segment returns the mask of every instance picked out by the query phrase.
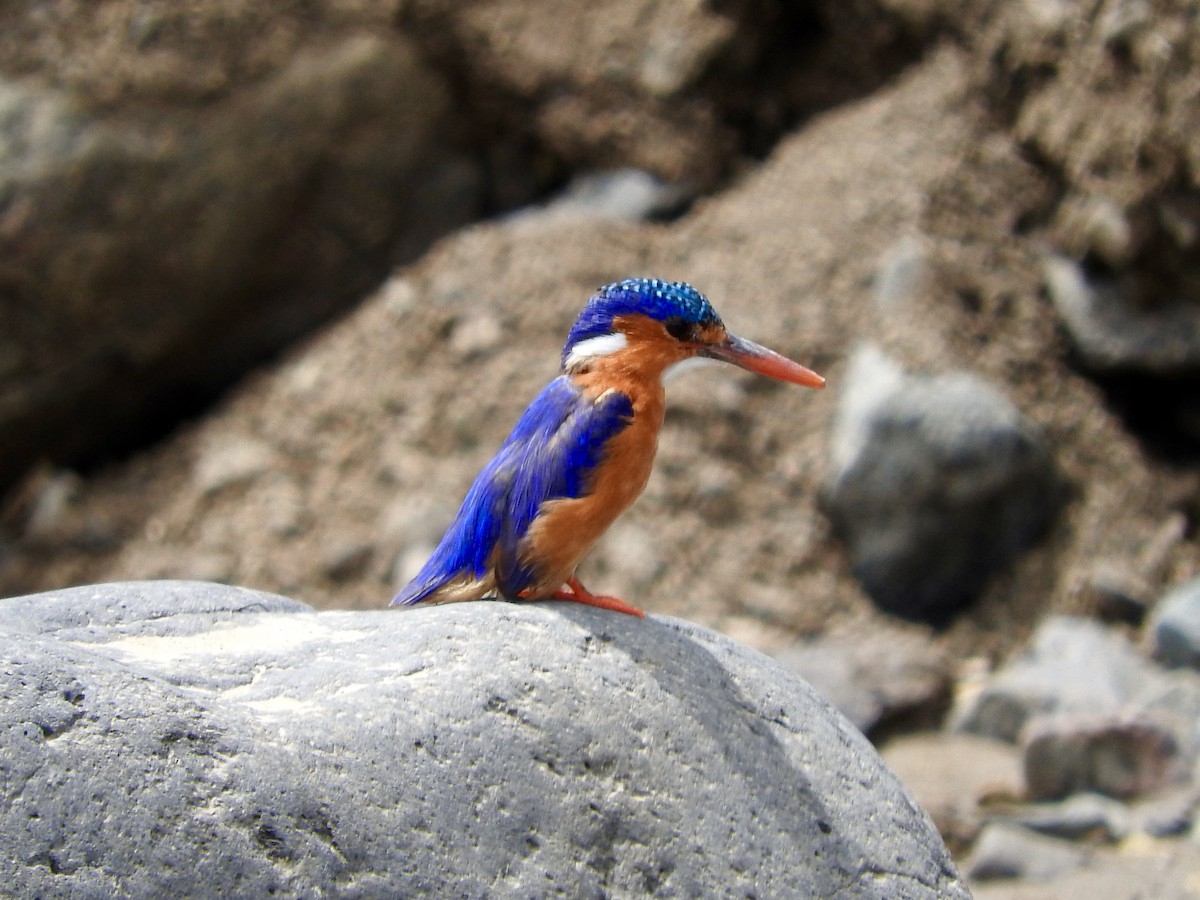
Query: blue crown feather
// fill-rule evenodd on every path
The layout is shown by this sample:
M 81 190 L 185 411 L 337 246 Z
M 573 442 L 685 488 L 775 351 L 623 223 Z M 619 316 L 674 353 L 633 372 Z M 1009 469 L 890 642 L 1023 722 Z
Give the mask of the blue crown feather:
M 677 319 L 701 325 L 717 324 L 721 320 L 705 296 L 689 284 L 681 282 L 669 282 L 658 279 L 630 278 L 601 287 L 589 301 L 572 327 L 563 350 L 562 359 L 564 364 L 574 346 L 581 341 L 614 332 L 613 319 L 623 315 L 640 314 L 661 322 Z

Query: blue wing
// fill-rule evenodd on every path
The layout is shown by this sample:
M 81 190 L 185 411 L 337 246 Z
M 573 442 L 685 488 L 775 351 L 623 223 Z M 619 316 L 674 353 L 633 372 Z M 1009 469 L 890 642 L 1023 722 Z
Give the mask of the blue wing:
M 446 583 L 462 575 L 481 579 L 493 563 L 497 563 L 501 591 L 511 598 L 533 582 L 535 574 L 518 561 L 517 547 L 546 500 L 579 497 L 587 490 L 589 475 L 601 459 L 606 443 L 630 424 L 633 414 L 631 398 L 617 391 L 607 391 L 593 402 L 567 377 L 562 375 L 550 383 L 530 405 L 498 452 L 474 481 L 456 517 L 429 560 L 415 578 L 393 600 L 391 605 L 410 605 L 424 600 Z

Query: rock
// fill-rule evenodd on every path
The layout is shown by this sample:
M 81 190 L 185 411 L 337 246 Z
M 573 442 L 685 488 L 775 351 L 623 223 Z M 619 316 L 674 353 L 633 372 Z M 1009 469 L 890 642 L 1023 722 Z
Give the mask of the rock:
M 964 866 L 968 879 L 1023 878 L 1037 880 L 1044 880 L 1081 866 L 1088 858 L 1087 851 L 1065 841 L 1040 835 L 1016 825 L 993 823 L 985 827 Z
M 372 544 L 363 541 L 347 538 L 327 549 L 321 562 L 321 571 L 324 576 L 336 582 L 342 582 L 360 575 L 369 565 L 373 557 L 375 548 Z
M 1188 841 L 1157 841 L 1132 838 L 1113 848 L 1099 847 L 1086 850 L 1086 865 L 1070 867 L 1045 880 L 1031 881 L 993 880 L 971 884 L 975 900 L 1059 900 L 1081 898 L 1089 900 L 1130 900 L 1136 898 L 1159 900 L 1185 900 L 1194 892 L 1190 886 L 1200 863 L 1200 848 Z
M 72 589 L 0 602 L 1 788 L 0 880 L 38 894 L 195 896 L 355 894 L 359 896 L 530 896 L 559 891 L 578 896 L 681 896 L 969 897 L 931 823 L 858 732 L 801 681 L 764 657 L 704 629 L 676 620 L 626 617 L 576 605 L 476 603 L 398 611 L 316 613 L 286 598 L 208 584 L 144 581 Z
M 1198 803 L 1200 803 L 1200 788 L 1194 783 L 1171 788 L 1154 795 L 1135 805 L 1133 809 L 1133 817 L 1138 830 L 1154 838 L 1176 837 L 1185 834 L 1192 828 Z
M 942 621 L 978 595 L 989 576 L 1007 566 L 1041 534 L 1057 510 L 1059 492 L 1052 459 L 1031 423 L 991 385 L 965 371 L 930 377 L 908 375 L 874 346 L 857 350 L 845 375 L 833 439 L 834 474 L 824 496 L 831 517 L 849 544 L 855 574 L 881 608 L 906 617 Z
M 1173 729 L 1164 723 L 1145 716 L 1123 716 L 1108 714 L 1062 714 L 1054 716 L 1039 716 L 1022 733 L 1025 778 L 1028 795 L 1034 800 L 1059 798 L 1081 791 L 1095 791 L 1118 798 L 1131 798 L 1163 787 L 1184 774 L 1186 761 Z
M 1040 804 L 1026 807 L 1004 814 L 1004 819 L 1036 832 L 1065 839 L 1098 842 L 1115 842 L 1124 838 L 1131 830 L 1132 817 L 1129 809 L 1123 802 L 1095 793 L 1082 793 L 1066 798 L 1060 802 Z
M 1150 627 L 1155 656 L 1167 665 L 1200 668 L 1200 578 L 1195 578 L 1177 586 L 1164 596 L 1155 609 Z
M 866 735 L 879 723 L 898 718 L 924 720 L 931 725 L 948 703 L 950 684 L 947 660 L 927 636 L 879 625 L 862 634 L 829 634 L 798 642 L 771 655 L 780 663 L 806 680 Z
M 0 226 L 6 262 L 0 274 L 0 398 L 0 491 L 39 460 L 76 466 L 147 440 L 266 358 L 358 299 L 399 258 L 408 258 L 476 215 L 479 208 L 481 166 L 446 138 L 455 115 L 444 82 L 426 67 L 416 46 L 399 34 L 301 22 L 283 10 L 258 22 L 253 12 L 184 13 L 165 3 L 149 3 L 144 14 L 160 18 L 150 51 L 114 18 L 55 35 L 56 18 L 4 11 L 5 44 L 25 58 L 20 80 L 0 76 Z M 110 53 L 109 68 L 95 65 Z
M 193 478 L 198 489 L 204 493 L 214 493 L 227 487 L 252 481 L 270 469 L 277 458 L 277 454 L 270 445 L 260 439 L 239 435 L 212 435 L 201 449 L 193 469 Z
M 1097 370 L 1140 370 L 1163 375 L 1193 371 L 1200 367 L 1200 305 L 1182 300 L 1163 302 L 1152 308 L 1137 308 L 1127 300 L 1117 282 L 1088 277 L 1078 263 L 1067 259 L 1053 258 L 1046 263 L 1046 282 L 1049 294 L 1080 355 L 1089 366 Z
M 1077 617 L 1053 616 L 1046 619 L 1035 632 L 1028 651 L 1010 662 L 978 691 L 961 700 L 952 718 L 954 729 L 1008 741 L 1015 741 L 1027 722 L 1039 713 L 1080 712 L 1099 714 L 1116 711 L 1142 693 L 1150 676 L 1147 665 L 1126 638 L 1094 621 Z
M 662 181 L 651 173 L 635 169 L 623 169 L 612 172 L 590 172 L 574 177 L 562 193 L 543 206 L 521 211 L 514 215 L 535 216 L 543 219 L 560 220 L 578 219 L 640 222 L 668 216 L 684 207 L 690 199 L 683 186 Z

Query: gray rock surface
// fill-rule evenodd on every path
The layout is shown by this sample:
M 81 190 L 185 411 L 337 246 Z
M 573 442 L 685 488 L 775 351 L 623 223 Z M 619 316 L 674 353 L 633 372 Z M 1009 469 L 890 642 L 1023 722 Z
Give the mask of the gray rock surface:
M 1160 601 L 1154 612 L 1151 624 L 1151 631 L 1155 655 L 1167 665 L 1200 668 L 1200 577 L 1177 585 Z
M 1153 308 L 1142 309 L 1130 302 L 1117 282 L 1088 278 L 1080 265 L 1069 259 L 1054 258 L 1046 263 L 1046 281 L 1048 292 L 1075 346 L 1086 363 L 1097 370 L 1138 370 L 1160 374 L 1194 371 L 1200 366 L 1200 305 L 1182 300 L 1162 302 Z
M 152 67 L 188 50 L 174 44 L 178 34 L 204 31 L 199 22 L 163 21 L 182 15 L 163 3 L 143 11 L 157 52 L 140 45 L 66 90 L 62 85 L 94 61 L 93 54 L 131 37 L 118 26 L 73 50 L 59 48 L 55 74 L 13 78 L 0 67 L 0 221 L 5 263 L 0 270 L 0 490 L 39 460 L 84 460 L 160 415 L 179 416 L 180 394 L 211 395 L 258 362 L 357 300 L 398 259 L 406 259 L 478 214 L 481 204 L 481 168 L 446 137 L 456 116 L 445 83 L 427 68 L 416 45 L 400 37 L 327 27 L 311 42 L 294 32 L 283 43 L 298 43 L 250 77 L 243 71 L 223 72 L 200 98 L 180 59 L 154 75 Z M 215 69 L 222 51 L 253 57 L 266 29 L 288 31 L 285 14 L 257 28 L 235 15 L 217 27 L 225 45 L 208 55 Z M 152 100 L 97 98 L 118 68 L 159 84 Z M 4 28 L 18 29 L 17 15 L 0 12 Z M 57 39 L 43 34 L 27 43 L 59 46 Z
M 1128 807 L 1122 802 L 1097 793 L 1080 793 L 1059 802 L 1031 805 L 1007 814 L 1004 818 L 1023 827 L 1046 835 L 1073 840 L 1115 842 L 1125 837 L 1132 829 L 1132 816 Z
M 1020 826 L 1006 823 L 994 823 L 984 828 L 965 867 L 970 878 L 982 880 L 1001 878 L 1023 878 L 1035 880 L 1047 879 L 1080 866 L 1087 858 L 1086 850 L 1066 841 L 1038 834 Z
M 1079 617 L 1056 616 L 1046 619 L 1035 632 L 1028 650 L 1005 666 L 979 690 L 965 697 L 953 717 L 955 729 L 1007 741 L 1016 741 L 1023 727 L 1036 715 L 1066 712 L 1101 714 L 1122 708 L 1144 692 L 1148 680 L 1154 678 L 1149 666 L 1127 639 L 1097 622 Z
M 976 596 L 991 575 L 1006 566 L 1038 537 L 1057 510 L 1057 481 L 1052 459 L 1032 424 L 992 384 L 963 371 L 934 376 L 909 375 L 873 345 L 857 351 L 845 375 L 833 439 L 834 475 L 826 493 L 828 511 L 849 544 L 856 576 L 876 602 L 888 611 L 915 618 L 942 619 Z
M 1060 798 L 1077 792 L 1094 791 L 1120 798 L 1129 798 L 1162 788 L 1185 775 L 1186 755 L 1169 723 L 1143 715 L 1102 714 L 1062 714 L 1036 717 L 1022 734 L 1025 780 L 1029 796 L 1034 800 Z
M 0 882 L 27 896 L 315 896 L 823 896 L 897 898 L 969 896 L 928 818 L 882 764 L 865 739 L 800 680 L 766 658 L 702 628 L 672 619 L 639 620 L 572 605 L 479 603 L 405 611 L 316 613 L 285 598 L 205 583 L 140 582 L 87 587 L 0 601 L 0 792 Z

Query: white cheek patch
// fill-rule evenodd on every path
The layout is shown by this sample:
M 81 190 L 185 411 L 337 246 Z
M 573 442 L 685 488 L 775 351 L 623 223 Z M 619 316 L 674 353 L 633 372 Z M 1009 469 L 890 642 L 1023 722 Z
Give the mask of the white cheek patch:
M 715 365 L 721 365 L 721 361 L 710 357 L 694 356 L 669 365 L 663 372 L 662 381 L 665 385 L 669 381 L 673 380 L 682 373 Z
M 628 342 L 625 333 L 615 332 L 592 337 L 579 342 L 573 346 L 565 361 L 565 368 L 570 369 L 586 361 L 613 354 L 626 348 Z

